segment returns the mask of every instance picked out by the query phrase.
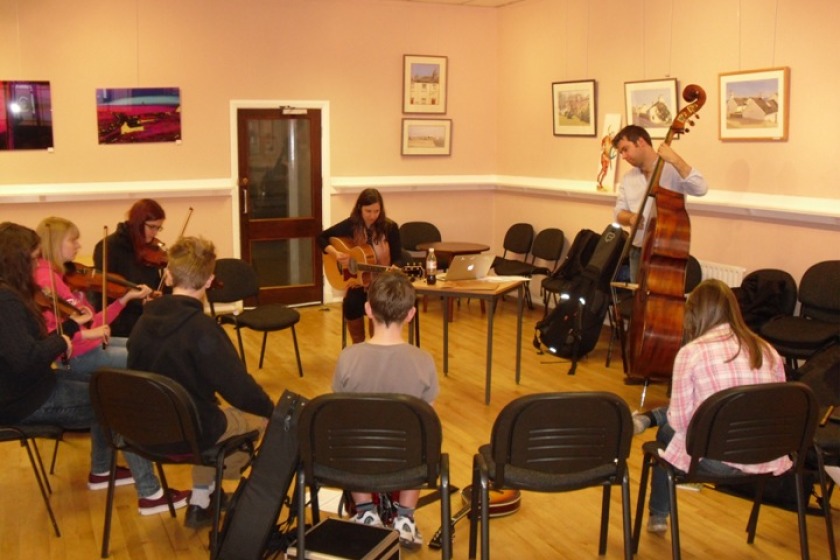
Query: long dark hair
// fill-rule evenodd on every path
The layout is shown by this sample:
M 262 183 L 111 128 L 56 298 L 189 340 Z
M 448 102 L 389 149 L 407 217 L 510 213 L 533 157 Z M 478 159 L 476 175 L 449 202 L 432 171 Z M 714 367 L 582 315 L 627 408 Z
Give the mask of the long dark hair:
M 686 340 L 690 341 L 699 337 L 718 325 L 729 324 L 734 337 L 738 339 L 739 349 L 728 361 L 734 360 L 744 348 L 749 354 L 751 369 L 758 369 L 762 366 L 764 355 L 771 356 L 770 345 L 749 329 L 743 319 L 739 305 L 731 289 L 722 281 L 715 279 L 707 279 L 700 283 L 690 294 L 685 307 L 684 327 Z
M 151 199 L 141 199 L 133 204 L 128 213 L 127 226 L 136 258 L 138 262 L 142 262 L 141 257 L 143 248 L 146 244 L 145 237 L 145 222 L 152 221 L 162 220 L 166 218 L 165 212 L 159 203 Z
M 35 294 L 39 288 L 34 278 L 32 255 L 40 246 L 40 238 L 35 231 L 24 226 L 9 222 L 3 222 L 0 226 L 0 286 L 4 286 L 18 294 L 37 322 L 43 335 L 46 333 L 46 326 L 42 315 L 34 300 Z
M 362 207 L 368 206 L 377 203 L 380 205 L 380 213 L 377 219 L 371 226 L 371 236 L 373 241 L 378 241 L 387 235 L 388 225 L 383 197 L 377 189 L 371 188 L 363 190 L 359 195 L 350 216 L 350 220 L 353 225 L 355 240 L 360 243 L 366 243 L 366 234 L 364 220 L 362 214 Z

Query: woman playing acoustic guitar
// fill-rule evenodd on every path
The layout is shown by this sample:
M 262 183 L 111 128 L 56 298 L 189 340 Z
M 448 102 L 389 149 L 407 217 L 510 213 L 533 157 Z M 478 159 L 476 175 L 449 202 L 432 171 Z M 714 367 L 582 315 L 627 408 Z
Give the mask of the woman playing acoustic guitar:
M 350 246 L 364 247 L 372 262 L 365 264 L 375 264 L 387 266 L 398 264 L 401 260 L 401 245 L 398 225 L 386 217 L 383 199 L 378 190 L 369 188 L 360 193 L 349 217 L 325 230 L 318 236 L 317 240 L 323 252 L 333 256 L 345 269 L 349 264 L 350 256 L 329 243 L 331 238 L 344 238 Z M 346 290 L 343 303 L 343 312 L 352 343 L 359 343 L 365 340 L 364 318 L 365 314 L 364 305 L 367 300 L 367 285 L 370 281 L 359 283 L 351 283 Z

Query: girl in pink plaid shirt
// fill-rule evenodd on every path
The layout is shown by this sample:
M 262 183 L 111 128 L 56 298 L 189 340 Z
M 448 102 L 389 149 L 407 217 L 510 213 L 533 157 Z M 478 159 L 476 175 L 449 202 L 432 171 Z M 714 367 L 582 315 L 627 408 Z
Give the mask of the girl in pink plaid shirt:
M 648 418 L 660 425 L 656 439 L 667 447 L 660 452 L 663 458 L 681 470 L 687 470 L 691 460 L 685 447 L 687 429 L 695 410 L 711 395 L 727 388 L 745 385 L 785 381 L 783 361 L 773 348 L 749 329 L 744 322 L 737 302 L 730 288 L 720 280 L 710 279 L 699 284 L 688 298 L 685 311 L 684 332 L 687 342 L 677 354 L 673 370 L 671 400 L 665 416 L 663 409 L 650 412 Z M 663 470 L 656 467 L 652 475 L 648 530 L 654 532 L 667 531 L 667 519 L 670 512 L 666 476 Z M 781 474 L 793 465 L 785 455 L 767 463 L 752 465 L 739 465 L 710 460 L 701 461 L 699 470 L 722 475 L 740 472 Z

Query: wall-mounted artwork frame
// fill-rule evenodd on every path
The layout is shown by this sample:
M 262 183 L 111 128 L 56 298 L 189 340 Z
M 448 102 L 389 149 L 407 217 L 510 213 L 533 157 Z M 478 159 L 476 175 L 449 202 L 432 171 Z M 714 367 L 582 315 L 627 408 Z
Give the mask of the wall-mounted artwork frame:
M 558 136 L 596 136 L 597 114 L 596 83 L 594 79 L 590 80 L 559 82 L 552 83 L 553 135 Z
M 181 142 L 181 101 L 179 88 L 168 88 L 102 88 L 96 90 L 97 116 L 99 144 L 141 143 L 160 142 Z
M 744 140 L 757 140 L 784 141 L 788 140 L 789 114 L 790 72 L 789 66 L 756 70 L 721 73 L 719 77 L 719 137 L 721 141 Z
M 452 119 L 402 119 L 402 155 L 411 156 L 442 155 L 451 156 L 452 128 Z
M 403 70 L 403 101 L 402 112 L 409 114 L 445 114 L 447 102 L 448 68 L 448 58 L 444 56 L 420 55 L 404 55 Z
M 0 80 L 0 151 L 11 150 L 51 150 L 53 146 L 53 128 L 50 81 L 6 81 Z
M 641 126 L 646 129 L 652 138 L 665 138 L 668 130 L 678 112 L 677 83 L 676 77 L 666 79 L 625 82 L 625 106 L 627 123 Z

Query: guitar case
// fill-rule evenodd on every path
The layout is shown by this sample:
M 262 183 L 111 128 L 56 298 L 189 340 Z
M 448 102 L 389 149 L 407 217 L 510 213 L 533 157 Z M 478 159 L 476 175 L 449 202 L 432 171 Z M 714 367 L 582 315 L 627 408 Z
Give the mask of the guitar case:
M 217 558 L 221 560 L 258 560 L 263 558 L 270 538 L 276 527 L 281 510 L 295 475 L 299 457 L 298 436 L 298 419 L 307 399 L 293 392 L 286 390 L 279 399 L 267 426 L 262 443 L 255 455 L 248 478 L 242 478 L 229 505 L 220 534 L 220 543 Z
M 574 374 L 578 358 L 591 352 L 599 338 L 610 302 L 609 282 L 621 256 L 627 234 L 617 225 L 611 224 L 602 233 L 589 261 L 580 275 L 570 280 L 557 305 L 545 318 L 536 324 L 534 343 L 536 348 L 556 356 L 573 360 L 569 375 Z

